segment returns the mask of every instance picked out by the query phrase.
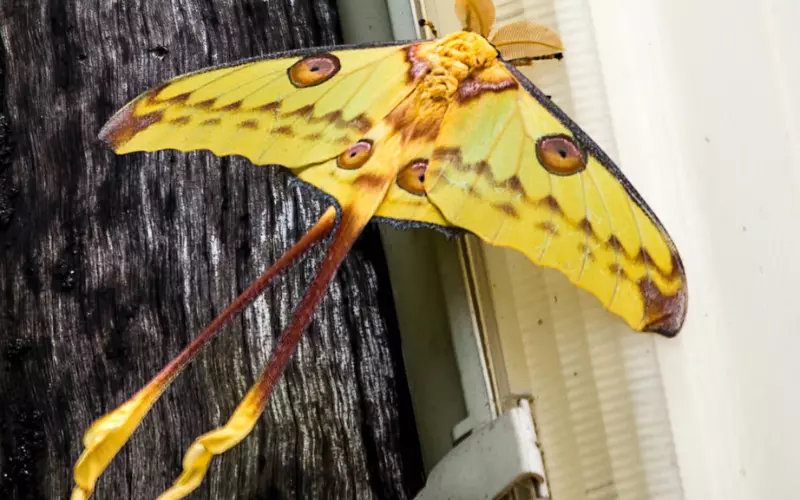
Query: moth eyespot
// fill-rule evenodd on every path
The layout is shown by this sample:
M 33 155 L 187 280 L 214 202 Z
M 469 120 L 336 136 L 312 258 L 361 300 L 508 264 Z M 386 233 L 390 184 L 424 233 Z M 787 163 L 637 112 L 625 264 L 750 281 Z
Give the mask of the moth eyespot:
M 324 54 L 316 56 L 310 56 L 300 60 L 293 64 L 288 70 L 288 76 L 291 82 L 295 87 L 302 88 L 314 86 L 323 83 L 339 72 L 340 68 L 340 61 L 334 54 Z
M 586 157 L 583 150 L 572 137 L 562 134 L 539 137 L 536 146 L 536 151 L 537 157 L 542 166 L 552 174 L 564 176 L 578 173 L 586 168 Z
M 425 175 L 428 165 L 428 159 L 415 159 L 401 169 L 397 177 L 397 185 L 402 189 L 416 196 L 426 196 L 426 192 L 424 188 Z
M 349 146 L 337 159 L 337 164 L 339 168 L 348 169 L 358 169 L 371 157 L 373 141 L 363 139 Z

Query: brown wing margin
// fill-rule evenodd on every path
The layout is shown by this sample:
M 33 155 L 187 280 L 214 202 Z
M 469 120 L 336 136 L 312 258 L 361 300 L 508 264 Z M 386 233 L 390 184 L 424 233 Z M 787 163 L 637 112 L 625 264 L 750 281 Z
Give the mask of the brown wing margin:
M 642 292 L 646 300 L 663 312 L 659 317 L 664 320 L 657 320 L 649 324 L 647 330 L 668 337 L 674 337 L 680 331 L 686 316 L 688 304 L 688 289 L 684 264 L 670 235 L 657 216 L 634 187 L 615 164 L 589 136 L 548 97 L 529 80 L 511 63 L 504 61 L 506 68 L 532 97 L 562 123 L 572 133 L 579 144 L 591 155 L 595 157 L 602 166 L 618 180 L 634 202 L 665 236 L 674 260 L 673 264 L 676 272 L 680 275 L 683 286 L 675 296 L 665 296 L 653 285 L 642 284 Z

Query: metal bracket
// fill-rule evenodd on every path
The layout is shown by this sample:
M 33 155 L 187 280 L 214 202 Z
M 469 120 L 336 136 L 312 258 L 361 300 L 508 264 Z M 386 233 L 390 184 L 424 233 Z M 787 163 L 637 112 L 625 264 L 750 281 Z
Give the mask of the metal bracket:
M 508 493 L 519 483 L 533 481 L 537 486 L 536 498 L 547 498 L 544 467 L 541 455 L 537 446 L 537 440 L 529 405 L 526 400 L 521 400 L 519 406 L 501 415 L 493 421 L 475 430 L 443 458 L 432 470 L 425 487 L 414 500 L 461 500 L 494 499 Z

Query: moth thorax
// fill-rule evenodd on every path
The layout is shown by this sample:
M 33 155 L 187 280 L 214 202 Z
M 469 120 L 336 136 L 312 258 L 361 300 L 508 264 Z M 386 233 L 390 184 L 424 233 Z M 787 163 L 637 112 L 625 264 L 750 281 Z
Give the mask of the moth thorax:
M 441 100 L 448 100 L 457 90 L 459 83 L 463 78 L 459 78 L 450 71 L 441 66 L 435 66 L 426 76 L 422 83 L 421 95 L 424 99 Z M 460 70 L 457 74 L 461 74 Z
M 468 72 L 491 64 L 497 57 L 497 51 L 483 36 L 469 32 L 459 32 L 443 39 L 433 51 L 434 64 L 439 63 L 447 66 L 457 64 L 466 68 Z
M 468 77 L 474 70 L 482 68 L 493 62 L 496 57 L 496 50 L 482 37 L 473 33 L 462 32 L 443 39 L 427 57 L 430 69 L 422 83 L 423 95 L 427 98 L 436 100 L 443 99 L 449 99 L 457 91 L 459 83 Z

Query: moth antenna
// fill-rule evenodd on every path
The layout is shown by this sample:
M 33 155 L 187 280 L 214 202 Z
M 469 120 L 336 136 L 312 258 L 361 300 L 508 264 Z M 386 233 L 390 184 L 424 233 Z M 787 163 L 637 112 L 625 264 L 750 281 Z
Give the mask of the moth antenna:
M 549 59 L 561 60 L 563 59 L 563 55 L 562 51 L 557 53 L 547 55 L 532 57 L 533 60 L 551 60 Z
M 434 38 L 439 38 L 438 31 L 433 23 L 429 21 L 424 19 L 419 19 L 418 23 L 421 28 L 425 28 L 426 27 L 430 30 L 433 37 Z
M 531 66 L 534 62 L 546 60 L 563 60 L 563 53 L 559 52 L 552 54 L 523 58 L 519 58 L 508 61 L 516 67 Z
M 336 210 L 331 206 L 310 230 L 292 247 L 285 253 L 263 274 L 255 281 L 224 311 L 208 325 L 192 343 L 131 398 L 114 410 L 94 422 L 84 435 L 84 444 L 86 448 L 78 459 L 74 468 L 74 478 L 76 485 L 71 495 L 71 500 L 82 500 L 90 498 L 99 477 L 139 425 L 149 410 L 172 381 L 221 330 L 256 298 L 260 295 L 275 276 L 294 263 L 312 247 L 326 237 L 334 227 L 336 219 Z

